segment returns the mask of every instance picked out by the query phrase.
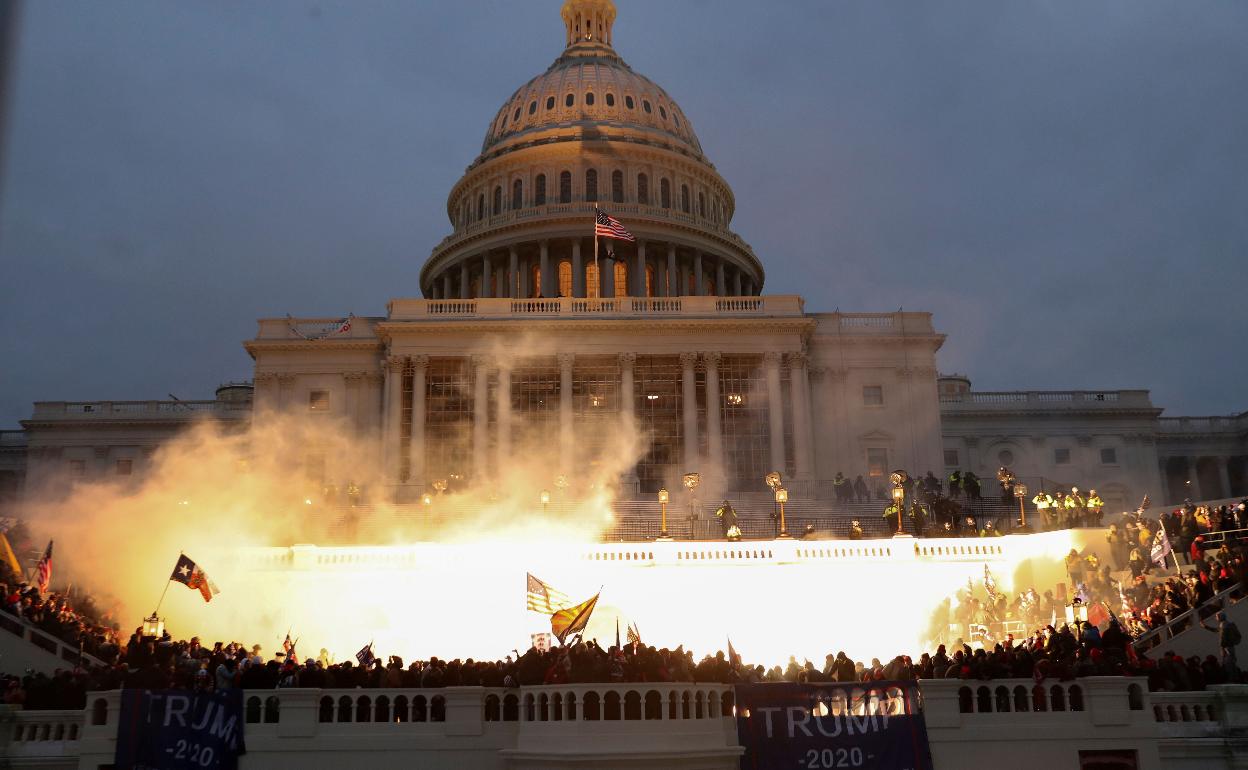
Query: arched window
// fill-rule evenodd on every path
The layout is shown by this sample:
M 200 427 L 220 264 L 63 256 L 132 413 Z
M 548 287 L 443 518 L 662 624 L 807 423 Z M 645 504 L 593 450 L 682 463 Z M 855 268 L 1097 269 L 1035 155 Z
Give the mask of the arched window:
M 558 292 L 560 297 L 570 297 L 572 294 L 572 267 L 570 262 L 566 260 L 561 260 L 558 266 Z
M 528 107 L 528 114 L 531 115 L 535 114 L 537 106 L 537 100 L 532 100 Z
M 647 175 L 643 173 L 638 175 L 637 180 L 637 202 L 644 205 L 649 205 L 648 183 L 648 179 Z
M 546 107 L 545 105 L 546 110 L 550 110 L 554 109 L 555 105 L 555 96 L 549 96 L 546 101 Z
M 572 184 L 570 171 L 563 171 L 560 175 L 560 203 L 570 203 L 572 199 Z
M 593 106 L 595 102 L 595 96 L 593 92 L 587 92 L 585 96 L 585 104 L 588 106 Z
M 646 265 L 645 272 L 646 289 L 645 294 L 648 297 L 654 297 L 655 295 L 654 287 L 655 271 L 653 265 Z
M 542 296 L 541 291 L 541 279 L 540 264 L 533 264 L 530 273 L 530 286 L 529 297 L 534 298 Z
M 477 219 L 480 220 L 484 218 L 485 214 L 485 200 L 483 194 L 479 194 L 477 204 Z
M 699 215 L 702 219 L 706 217 L 706 212 L 705 197 L 704 193 L 700 192 L 698 194 L 698 201 Z
M 627 264 L 623 261 L 616 261 L 614 264 L 614 296 L 618 298 L 628 296 L 628 273 Z
M 647 114 L 651 114 L 652 110 L 651 103 L 647 100 L 643 100 L 642 105 L 644 110 Z
M 634 98 L 630 95 L 625 95 L 625 105 L 627 109 L 631 110 L 635 108 Z
M 610 107 L 614 107 L 615 103 L 615 98 L 613 93 L 608 92 L 605 97 L 606 106 Z
M 689 189 L 687 185 L 682 184 L 681 189 L 681 211 L 684 213 L 690 213 L 690 200 Z
M 546 205 L 546 175 L 540 174 L 535 178 L 534 199 L 533 203 L 536 206 Z
M 513 209 L 520 209 L 522 206 L 523 188 L 523 182 L 519 178 L 513 181 L 512 187 L 511 208 Z
M 566 95 L 565 102 L 565 107 L 573 107 L 575 100 L 574 94 L 570 93 Z
M 667 120 L 667 114 L 665 109 L 661 104 L 659 107 L 659 112 L 662 119 Z
M 521 107 L 517 106 L 514 113 L 513 118 L 513 123 L 519 120 L 521 112 Z
M 665 179 L 661 179 L 660 188 L 660 205 L 666 209 L 671 209 L 671 189 L 669 180 Z
M 492 214 L 496 216 L 500 214 L 502 210 L 502 190 L 501 186 L 496 186 L 493 193 L 492 200 Z
M 600 287 L 601 285 L 599 267 L 595 262 L 591 261 L 585 265 L 586 280 L 586 298 L 598 298 L 600 295 Z
M 611 190 L 612 188 L 611 198 L 614 203 L 622 203 L 624 200 L 624 181 L 622 171 L 617 170 L 612 173 Z
M 588 169 L 585 173 L 585 181 L 584 200 L 594 202 L 598 201 L 597 186 L 597 173 L 595 169 Z

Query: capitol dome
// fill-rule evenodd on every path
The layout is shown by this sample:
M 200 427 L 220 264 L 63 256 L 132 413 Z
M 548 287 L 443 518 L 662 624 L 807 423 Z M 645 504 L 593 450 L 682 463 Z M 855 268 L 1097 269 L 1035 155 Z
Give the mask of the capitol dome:
M 730 188 L 705 156 L 690 120 L 664 89 L 631 69 L 613 48 L 614 3 L 609 0 L 566 0 L 562 8 L 566 48 L 548 69 L 516 89 L 497 112 L 486 131 L 481 151 L 448 196 L 447 211 L 454 231 L 433 250 L 421 273 L 421 292 L 432 299 L 468 299 L 480 297 L 662 297 L 692 295 L 738 296 L 760 294 L 765 273 L 749 246 L 729 229 L 736 202 Z M 593 224 L 596 207 L 616 217 L 637 238 L 636 242 L 600 239 L 597 266 L 593 254 Z

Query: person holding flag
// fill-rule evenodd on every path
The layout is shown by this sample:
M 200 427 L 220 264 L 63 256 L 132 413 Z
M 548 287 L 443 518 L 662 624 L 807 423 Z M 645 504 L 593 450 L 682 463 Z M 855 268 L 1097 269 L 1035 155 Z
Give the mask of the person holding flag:
M 50 585 L 52 574 L 52 564 L 53 542 L 54 541 L 50 540 L 44 553 L 36 565 L 34 571 L 34 581 L 41 593 L 46 593 Z
M 1158 568 L 1165 569 L 1166 556 L 1174 556 L 1176 571 L 1180 570 L 1178 562 L 1172 548 L 1165 529 L 1164 522 L 1160 522 L 1159 528 L 1154 539 L 1150 554 L 1150 561 L 1156 564 Z
M 298 659 L 296 651 L 297 639 L 292 642 L 289 629 L 282 644 L 283 649 L 285 653 L 287 661 L 298 664 Z

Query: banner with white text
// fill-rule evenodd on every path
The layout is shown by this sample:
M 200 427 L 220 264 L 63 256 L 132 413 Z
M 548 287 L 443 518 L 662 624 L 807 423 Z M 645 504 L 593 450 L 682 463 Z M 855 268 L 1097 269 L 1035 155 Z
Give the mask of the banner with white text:
M 735 686 L 739 743 L 746 749 L 741 761 L 742 770 L 820 770 L 847 768 L 870 770 L 932 770 L 928 738 L 917 686 L 914 682 L 865 682 L 808 684 L 778 683 L 739 685 Z
M 115 768 L 137 770 L 234 770 L 238 765 L 238 756 L 246 752 L 243 739 L 244 719 L 241 690 L 198 692 L 182 690 L 133 690 L 122 691 L 115 760 Z

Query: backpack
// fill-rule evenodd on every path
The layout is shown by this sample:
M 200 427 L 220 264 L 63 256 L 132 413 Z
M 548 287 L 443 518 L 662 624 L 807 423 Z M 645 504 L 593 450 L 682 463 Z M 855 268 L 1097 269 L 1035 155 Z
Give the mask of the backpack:
M 1224 629 L 1224 639 L 1228 647 L 1235 647 L 1242 641 L 1242 637 L 1236 625 L 1233 623 L 1228 622 Z

